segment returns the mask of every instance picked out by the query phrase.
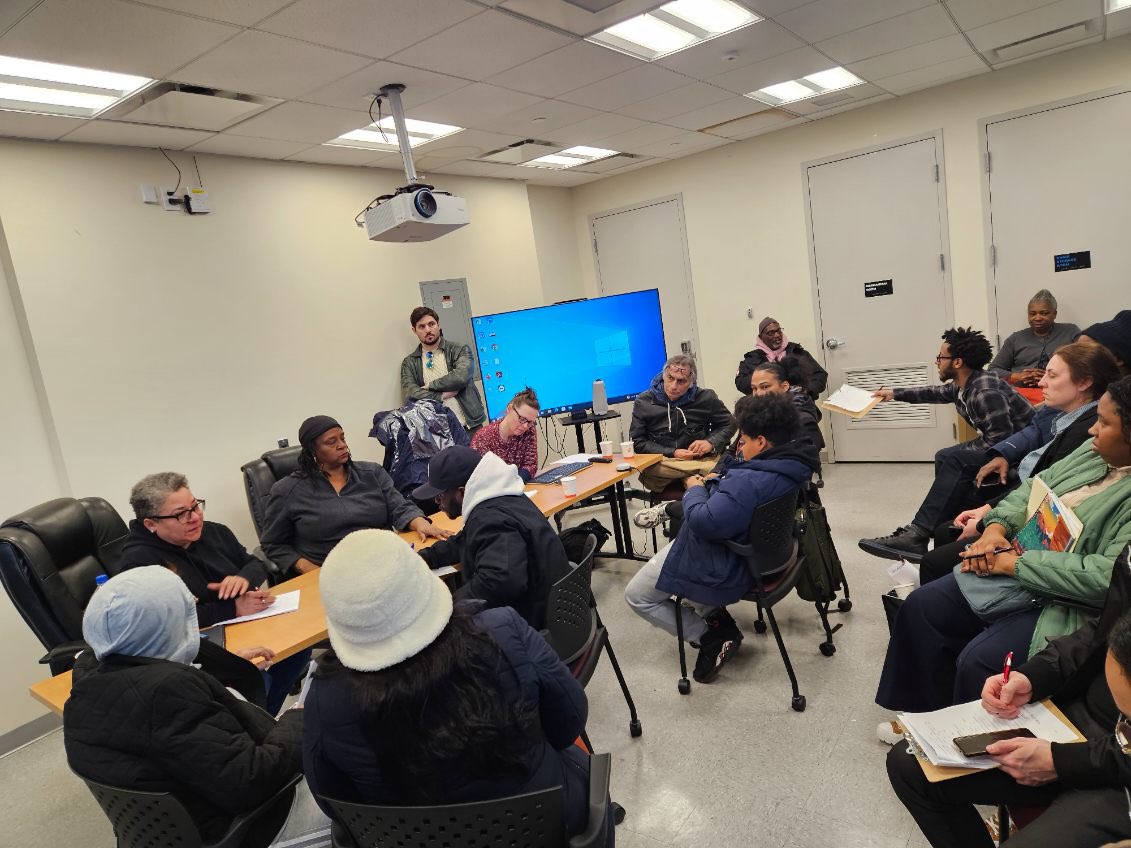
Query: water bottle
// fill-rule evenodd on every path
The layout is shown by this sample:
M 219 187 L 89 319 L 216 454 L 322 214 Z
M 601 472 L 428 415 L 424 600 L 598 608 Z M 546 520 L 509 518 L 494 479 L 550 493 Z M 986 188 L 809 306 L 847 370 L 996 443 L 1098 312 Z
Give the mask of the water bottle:
M 109 575 L 105 574 L 98 574 L 95 579 L 95 592 L 104 584 L 109 580 Z
M 608 405 L 606 391 L 603 380 L 598 378 L 593 383 L 593 393 L 592 410 L 595 415 L 605 415 L 608 411 Z

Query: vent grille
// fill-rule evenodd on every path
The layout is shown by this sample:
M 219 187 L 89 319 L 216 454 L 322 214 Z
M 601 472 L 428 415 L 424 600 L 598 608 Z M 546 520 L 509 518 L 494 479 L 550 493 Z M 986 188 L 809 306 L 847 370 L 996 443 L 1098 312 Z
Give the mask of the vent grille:
M 859 388 L 873 391 L 882 388 L 909 388 L 929 384 L 929 365 L 925 363 L 899 364 L 845 369 L 845 382 Z M 847 427 L 851 430 L 865 430 L 916 427 L 933 428 L 936 423 L 934 404 L 912 404 L 888 402 L 877 405 L 867 416 L 859 420 L 848 419 Z
M 856 99 L 853 93 L 845 92 L 835 92 L 830 94 L 812 98 L 808 101 L 814 105 L 822 107 L 829 107 Z

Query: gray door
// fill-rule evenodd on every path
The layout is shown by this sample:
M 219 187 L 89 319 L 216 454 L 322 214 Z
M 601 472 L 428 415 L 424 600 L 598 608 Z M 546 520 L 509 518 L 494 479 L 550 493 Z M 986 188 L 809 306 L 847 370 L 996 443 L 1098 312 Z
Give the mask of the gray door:
M 422 304 L 435 310 L 438 314 L 444 337 L 450 341 L 468 345 L 473 361 L 473 379 L 480 380 L 478 356 L 472 329 L 472 316 L 466 278 L 455 279 L 420 282 Z
M 945 208 L 935 136 L 807 165 L 806 177 L 821 337 L 830 393 L 845 382 L 867 390 L 938 383 L 934 361 L 942 331 L 951 325 L 952 310 L 946 258 Z M 956 415 L 953 406 L 913 405 L 892 402 L 880 405 L 861 421 L 830 412 L 833 454 L 837 461 L 929 461 L 938 449 L 954 442 Z

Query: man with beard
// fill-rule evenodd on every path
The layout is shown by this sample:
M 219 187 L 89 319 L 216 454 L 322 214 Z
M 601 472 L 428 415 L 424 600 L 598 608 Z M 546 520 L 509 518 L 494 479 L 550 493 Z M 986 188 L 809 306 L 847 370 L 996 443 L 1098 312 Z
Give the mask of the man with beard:
M 511 606 L 536 630 L 544 628 L 548 593 L 554 583 L 569 572 L 570 564 L 561 540 L 543 514 L 524 493 L 524 485 L 517 468 L 489 452 L 482 456 L 471 447 L 453 446 L 438 453 L 429 464 L 428 482 L 412 493 L 417 500 L 434 499 L 450 518 L 464 517 L 460 533 L 419 552 L 432 569 L 459 563 L 464 584 L 455 592 L 455 599 L 478 599 L 486 602 L 488 608 Z
M 420 306 L 410 313 L 410 324 L 420 343 L 414 351 L 401 361 L 401 393 L 404 403 L 427 399 L 442 401 L 457 417 L 470 433 L 474 433 L 486 420 L 481 397 L 473 382 L 471 353 L 468 346 L 446 340 L 443 336 L 437 313 L 429 307 Z
M 984 462 L 987 448 L 1004 440 L 1027 425 L 1034 415 L 1033 407 L 1005 381 L 992 372 L 984 370 L 992 355 L 991 345 L 981 332 L 968 328 L 952 328 L 943 333 L 940 351 L 935 360 L 942 385 L 880 390 L 874 394 L 886 401 L 894 400 L 910 403 L 953 403 L 961 417 L 979 432 L 978 438 L 939 450 L 935 456 L 935 479 L 912 522 L 888 536 L 859 540 L 859 548 L 876 556 L 888 559 L 906 559 L 917 562 L 926 554 L 928 542 L 938 524 L 960 511 L 949 502 L 963 476 L 971 476 Z

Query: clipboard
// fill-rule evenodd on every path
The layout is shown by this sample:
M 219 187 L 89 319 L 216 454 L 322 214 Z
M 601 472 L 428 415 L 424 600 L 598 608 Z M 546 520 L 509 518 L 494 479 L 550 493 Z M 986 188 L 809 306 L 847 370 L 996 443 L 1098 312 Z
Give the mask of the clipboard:
M 835 402 L 838 398 L 843 402 L 852 402 L 852 406 L 857 406 L 862 395 L 870 394 L 871 390 L 864 389 L 846 384 L 843 384 L 840 388 L 830 394 L 826 400 L 820 402 L 820 406 L 825 409 L 839 414 L 846 415 L 854 420 L 862 419 L 869 414 L 876 405 L 883 401 L 883 397 L 873 397 L 861 408 L 853 409 L 840 405 Z
M 928 782 L 935 783 L 977 773 L 984 773 L 986 769 L 979 769 L 939 766 L 934 765 L 922 754 L 917 754 L 916 758 Z M 1075 738 L 1071 743 L 1079 743 L 1088 741 L 1076 727 L 1050 699 L 1044 699 L 1041 703 L 1057 718 L 1074 733 Z
M 825 409 L 836 413 L 845 415 L 855 420 L 859 420 L 867 416 L 877 405 L 883 401 L 883 398 L 877 397 L 860 411 L 852 411 L 826 401 L 821 401 L 820 406 Z

